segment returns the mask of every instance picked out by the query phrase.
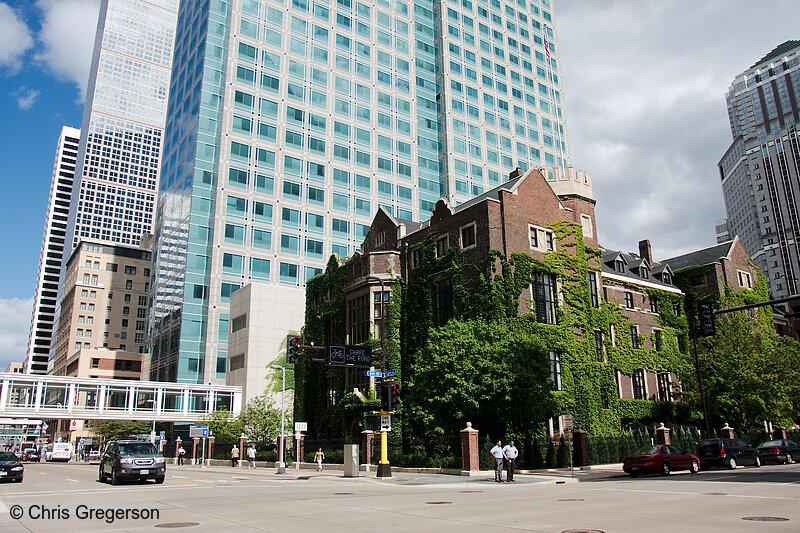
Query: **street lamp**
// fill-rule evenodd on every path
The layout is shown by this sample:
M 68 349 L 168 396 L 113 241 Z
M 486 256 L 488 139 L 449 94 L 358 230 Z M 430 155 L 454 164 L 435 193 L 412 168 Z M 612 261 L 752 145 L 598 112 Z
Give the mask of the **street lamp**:
M 156 399 L 152 397 L 152 399 L 145 400 L 145 404 L 153 404 L 153 420 L 152 427 L 150 435 L 150 440 L 151 444 L 155 444 L 155 426 L 157 414 L 157 410 Z
M 386 319 L 384 309 L 384 280 L 376 276 L 368 276 L 366 281 L 378 281 L 381 289 L 380 296 L 380 307 L 381 323 L 380 328 L 381 350 L 381 376 L 382 384 L 385 379 L 386 368 L 385 345 L 385 341 Z M 381 431 L 381 458 L 379 462 L 376 477 L 391 477 L 391 469 L 388 457 L 388 445 L 387 440 L 388 436 L 386 431 Z
M 284 451 L 285 445 L 284 437 L 285 405 L 284 399 L 285 397 L 285 367 L 278 365 L 271 365 L 270 368 L 276 370 L 281 370 L 282 374 L 282 384 L 281 407 L 281 420 L 280 443 L 278 460 L 279 462 L 277 474 L 285 473 Z

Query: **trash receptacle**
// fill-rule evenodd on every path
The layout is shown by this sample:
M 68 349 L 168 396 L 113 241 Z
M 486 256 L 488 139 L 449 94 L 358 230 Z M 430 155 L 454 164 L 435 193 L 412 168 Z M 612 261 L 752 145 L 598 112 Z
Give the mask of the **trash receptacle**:
M 344 447 L 344 477 L 358 477 L 359 473 L 359 446 L 356 444 L 346 444 Z

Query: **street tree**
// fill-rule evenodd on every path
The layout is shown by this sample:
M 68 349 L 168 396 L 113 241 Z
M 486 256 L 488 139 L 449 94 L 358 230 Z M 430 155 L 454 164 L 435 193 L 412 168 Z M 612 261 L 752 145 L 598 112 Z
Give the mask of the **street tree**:
M 151 423 L 144 421 L 110 420 L 94 420 L 91 427 L 92 431 L 104 441 L 112 439 L 124 439 L 129 438 L 133 435 L 145 434 L 149 434 L 151 430 Z
M 279 407 L 276 408 L 272 399 L 265 392 L 263 394 L 251 399 L 244 408 L 239 418 L 242 425 L 245 436 L 251 441 L 262 443 L 270 443 L 274 441 L 280 433 L 281 421 L 281 412 Z M 285 422 L 285 426 L 290 431 L 289 423 L 290 417 L 287 415 Z
M 229 443 L 238 442 L 239 437 L 242 435 L 244 428 L 242 421 L 239 417 L 233 417 L 231 413 L 226 408 L 221 408 L 203 416 L 199 421 L 199 424 L 208 426 L 211 433 L 215 438 L 217 442 L 222 442 Z

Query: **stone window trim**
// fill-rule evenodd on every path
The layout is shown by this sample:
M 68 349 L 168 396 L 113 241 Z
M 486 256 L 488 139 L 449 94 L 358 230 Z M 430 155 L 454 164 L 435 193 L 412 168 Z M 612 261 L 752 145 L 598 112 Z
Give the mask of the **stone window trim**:
M 532 224 L 528 224 L 529 234 L 529 243 L 530 249 L 542 252 L 555 251 L 555 241 L 553 232 L 545 228 Z
M 459 234 L 460 244 L 462 251 L 468 250 L 473 248 L 477 246 L 477 242 L 476 233 L 477 226 L 475 222 L 472 222 L 459 227 Z M 465 245 L 465 230 L 469 230 L 471 228 L 471 232 L 472 242 Z

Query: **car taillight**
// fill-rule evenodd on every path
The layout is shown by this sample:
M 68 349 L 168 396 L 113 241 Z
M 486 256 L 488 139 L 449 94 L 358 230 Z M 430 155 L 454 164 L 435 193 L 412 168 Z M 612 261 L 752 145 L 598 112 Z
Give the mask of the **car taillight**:
M 720 455 L 725 455 L 725 451 L 724 447 L 721 447 L 720 450 Z

